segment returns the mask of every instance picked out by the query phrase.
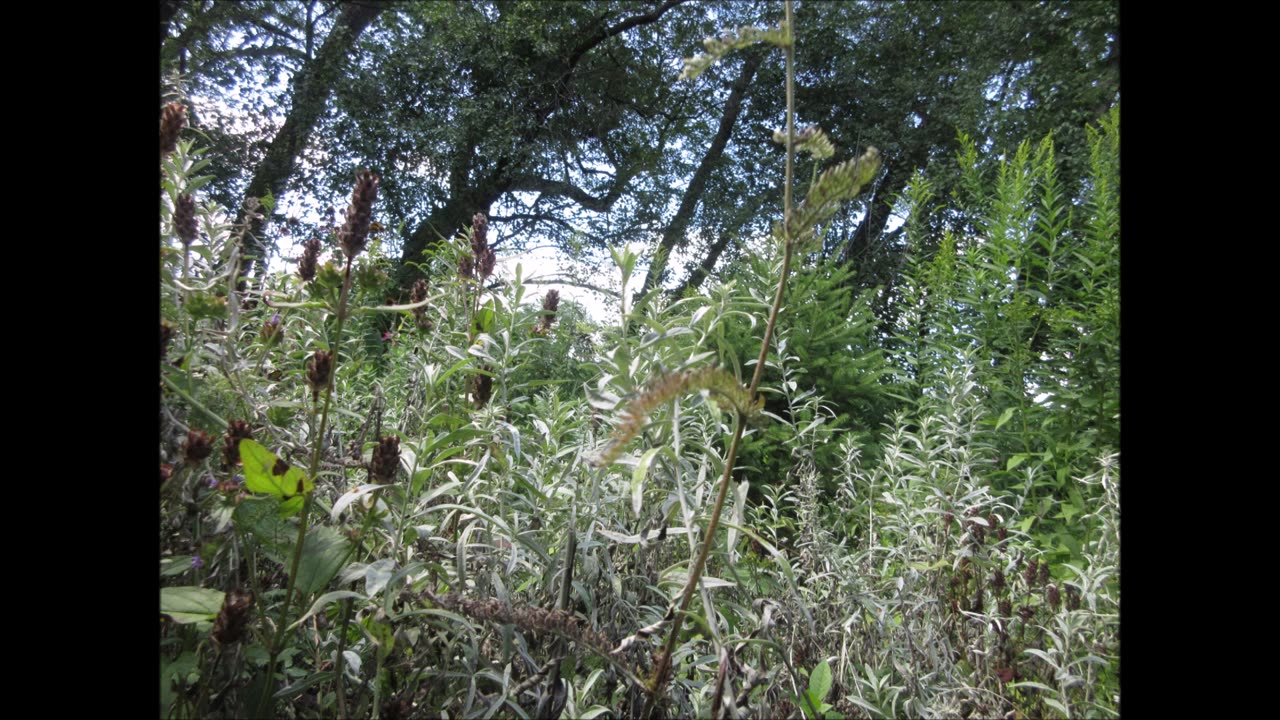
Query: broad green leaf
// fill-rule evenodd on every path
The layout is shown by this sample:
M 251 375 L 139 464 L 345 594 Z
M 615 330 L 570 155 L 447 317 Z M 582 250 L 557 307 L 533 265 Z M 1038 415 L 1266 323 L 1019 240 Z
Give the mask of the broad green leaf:
M 366 594 L 370 597 L 377 595 L 382 589 L 386 587 L 396 568 L 396 560 L 389 558 L 384 558 L 371 563 L 365 570 Z
M 1006 470 L 1011 471 L 1016 468 L 1030 457 L 1026 454 L 1016 454 L 1007 461 Z
M 828 662 L 824 659 L 819 665 L 815 667 L 809 679 L 809 692 L 814 699 L 820 701 L 825 699 L 832 686 L 832 671 Z
M 998 430 L 1011 419 L 1015 411 L 1015 407 L 1008 407 L 1002 414 L 998 420 L 995 427 Z
M 185 624 L 203 621 L 212 621 L 220 611 L 226 594 L 221 591 L 193 586 L 160 588 L 160 612 L 180 624 Z
M 346 537 L 334 529 L 326 526 L 319 526 L 311 529 L 304 543 L 297 582 L 303 593 L 308 595 L 322 590 L 337 573 L 345 563 L 352 547 Z
M 174 691 L 174 682 L 193 685 L 199 678 L 196 654 L 192 651 L 185 651 L 171 662 L 163 662 L 160 674 L 161 698 L 161 717 L 170 717 L 169 710 L 175 702 L 177 695 Z
M 268 494 L 283 499 L 312 492 L 314 488 L 314 483 L 301 468 L 291 466 L 280 460 L 270 451 L 251 439 L 243 439 L 240 443 L 240 453 L 244 468 L 246 488 L 255 493 Z
M 273 500 L 265 499 L 246 498 L 236 508 L 233 514 L 233 519 L 237 526 L 250 532 L 262 545 L 266 555 L 275 562 L 283 565 L 290 556 L 297 537 L 297 527 L 277 516 L 277 505 Z

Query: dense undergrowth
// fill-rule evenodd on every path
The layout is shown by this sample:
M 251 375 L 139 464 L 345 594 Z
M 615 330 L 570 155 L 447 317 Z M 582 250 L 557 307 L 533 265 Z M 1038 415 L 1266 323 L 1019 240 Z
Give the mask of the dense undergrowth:
M 872 295 L 848 296 L 845 270 L 814 259 L 810 237 L 879 165 L 873 149 L 834 164 L 821 131 L 781 131 L 805 195 L 776 226 L 768 252 L 733 269 L 698 295 L 621 310 L 604 328 L 552 292 L 533 297 L 521 278 L 497 283 L 483 214 L 468 232 L 424 258 L 432 281 L 415 286 L 410 304 L 389 304 L 392 274 L 371 215 L 379 178 L 360 172 L 344 225 L 312 243 L 296 269 L 244 290 L 235 277 L 243 230 L 197 198 L 202 181 L 199 144 L 180 136 L 181 108 L 171 105 L 162 122 L 160 502 L 161 652 L 160 713 L 167 717 L 598 717 L 1109 716 L 1119 713 L 1118 109 L 1091 135 L 1093 174 L 1082 199 L 1056 187 L 1053 143 L 1025 144 L 995 164 L 982 163 L 971 142 L 958 160 L 970 194 L 944 200 L 967 228 L 926 239 L 921 218 L 940 209 L 924 176 L 907 193 L 909 253 L 889 334 L 876 322 Z M 750 41 L 790 47 L 786 22 L 776 30 L 725 37 L 691 71 Z M 622 288 L 635 285 L 636 254 L 613 253 Z

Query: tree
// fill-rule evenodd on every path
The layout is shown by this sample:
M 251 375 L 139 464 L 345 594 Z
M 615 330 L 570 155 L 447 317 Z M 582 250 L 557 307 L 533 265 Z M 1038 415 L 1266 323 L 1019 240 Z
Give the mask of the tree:
M 402 7 L 386 28 L 365 40 L 365 59 L 336 101 L 338 112 L 327 137 L 352 138 L 347 156 L 383 168 L 385 199 L 391 215 L 405 220 L 401 285 L 412 283 L 425 251 L 462 229 L 478 211 L 489 215 L 498 246 L 531 231 L 563 239 L 609 213 L 626 197 L 634 214 L 643 215 L 665 147 L 682 132 L 688 96 L 672 86 L 669 45 L 673 12 L 688 0 L 660 2 L 527 3 L 501 2 L 485 5 L 422 4 Z
M 220 198 L 237 207 L 240 198 L 305 188 L 318 214 L 341 197 L 357 167 L 374 167 L 383 177 L 380 206 L 393 225 L 403 222 L 400 285 L 409 285 L 429 249 L 460 231 L 477 211 L 489 214 L 498 248 L 507 250 L 534 240 L 595 249 L 640 240 L 652 242 L 654 262 L 643 288 L 695 288 L 763 231 L 778 210 L 778 147 L 767 140 L 781 118 L 779 63 L 745 54 L 693 84 L 675 83 L 676 58 L 694 54 L 702 37 L 725 29 L 773 22 L 775 5 L 754 0 L 711 5 L 686 0 L 534 3 L 505 0 L 483 4 L 397 3 L 373 26 L 380 3 L 183 3 L 170 22 L 166 66 L 186 69 L 194 89 L 236 94 L 245 86 L 293 77 L 285 123 L 240 130 L 221 117 L 212 135 Z M 875 144 L 885 168 L 866 200 L 849 207 L 826 227 L 824 254 L 854 268 L 849 292 L 894 284 L 903 262 L 903 237 L 890 223 L 905 185 L 917 170 L 931 169 L 942 196 L 959 189 L 959 176 L 949 165 L 962 130 L 985 148 L 1053 131 L 1062 148 L 1063 191 L 1074 197 L 1087 167 L 1069 148 L 1083 147 L 1083 128 L 1118 99 L 1119 36 L 1116 3 L 839 3 L 811 0 L 800 4 L 798 111 L 802 124 L 818 124 L 834 139 L 842 158 Z M 928 246 L 936 246 L 943 226 L 957 228 L 970 221 L 955 212 L 931 216 Z M 892 325 L 894 292 L 879 295 L 885 329 Z M 669 266 L 679 254 L 692 258 L 684 269 Z M 235 166 L 254 170 L 233 180 Z M 268 227 L 254 234 L 269 245 Z
M 306 22 L 301 25 L 304 32 L 302 57 L 290 51 L 298 39 L 287 26 L 281 27 L 265 19 L 248 14 L 240 16 L 239 27 L 259 27 L 284 47 L 275 51 L 269 44 L 261 54 L 268 56 L 277 55 L 302 61 L 293 76 L 286 118 L 269 143 L 245 191 L 248 199 L 281 195 L 294 172 L 297 161 L 327 103 L 358 37 L 389 4 L 384 0 L 363 0 L 342 6 L 325 41 L 313 54 L 317 18 L 313 16 L 316 3 L 306 4 Z M 255 266 L 267 253 L 263 231 L 267 216 L 258 214 L 251 224 L 247 247 L 241 261 L 240 276 L 251 275 Z M 244 222 L 245 214 L 242 210 L 236 222 Z
M 1077 197 L 1088 171 L 1084 128 L 1102 117 L 1119 98 L 1119 32 L 1117 3 L 1103 1 L 1064 5 L 1040 3 L 935 3 L 885 4 L 806 3 L 799 11 L 805 25 L 814 29 L 801 48 L 801 64 L 813 72 L 797 100 L 802 112 L 840 139 L 858 138 L 881 149 L 886 168 L 863 212 L 833 227 L 831 253 L 858 270 L 858 286 L 892 285 L 901 267 L 901 230 L 885 231 L 903 190 L 916 171 L 928 170 L 944 198 L 961 188 L 952 160 L 959 149 L 959 133 L 965 133 L 985 149 L 1014 146 L 1022 139 L 1052 133 L 1064 152 L 1060 158 L 1064 194 Z M 969 220 L 953 213 L 932 219 L 929 247 L 937 247 L 942 222 L 958 230 Z M 847 99 L 833 108 L 831 96 Z

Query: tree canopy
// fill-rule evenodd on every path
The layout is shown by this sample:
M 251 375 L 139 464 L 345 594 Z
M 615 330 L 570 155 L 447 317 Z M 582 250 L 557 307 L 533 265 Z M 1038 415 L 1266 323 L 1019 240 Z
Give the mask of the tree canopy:
M 475 212 L 487 213 L 503 250 L 550 242 L 569 248 L 602 249 L 625 241 L 649 244 L 654 268 L 643 287 L 690 288 L 749 246 L 778 207 L 777 147 L 764 142 L 782 119 L 775 88 L 782 65 L 758 52 L 734 56 L 725 71 L 704 75 L 694 84 L 676 84 L 677 58 L 695 54 L 703 37 L 767 18 L 772 2 L 644 2 L 336 3 L 314 2 L 170 2 L 160 51 L 167 78 L 180 77 L 177 90 L 195 99 L 196 125 L 212 137 L 218 199 L 236 209 L 244 196 L 338 197 L 357 167 L 376 167 L 384 177 L 379 212 L 398 230 L 403 288 L 417 278 L 423 251 L 462 230 Z M 1119 28 L 1116 3 L 878 3 L 809 1 L 797 5 L 797 20 L 811 30 L 798 42 L 800 123 L 823 127 L 850 158 L 868 144 L 881 149 L 885 166 L 871 194 L 830 222 L 823 251 L 856 269 L 849 291 L 894 284 L 902 262 L 899 195 L 915 171 L 946 167 L 963 132 L 985 149 L 1052 132 L 1063 148 L 1081 147 L 1085 127 L 1118 101 Z M 287 252 L 285 237 L 300 241 L 318 230 L 278 213 L 254 228 L 256 253 Z M 1065 193 L 1077 192 L 1088 165 L 1069 150 L 1060 158 Z M 934 173 L 944 197 L 957 188 L 958 177 Z M 328 224 L 334 215 L 316 199 L 310 208 Z M 686 267 L 670 267 L 671 256 L 690 258 Z M 932 219 L 958 228 L 963 217 Z

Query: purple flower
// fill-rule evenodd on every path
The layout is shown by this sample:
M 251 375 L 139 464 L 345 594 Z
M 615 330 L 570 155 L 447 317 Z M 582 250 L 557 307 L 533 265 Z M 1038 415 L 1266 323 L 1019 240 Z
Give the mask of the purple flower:
M 393 336 L 392 332 L 388 331 L 382 335 L 382 341 L 390 341 Z
M 192 557 L 191 564 L 193 569 L 199 569 L 204 566 L 204 562 L 201 557 L 197 555 Z

